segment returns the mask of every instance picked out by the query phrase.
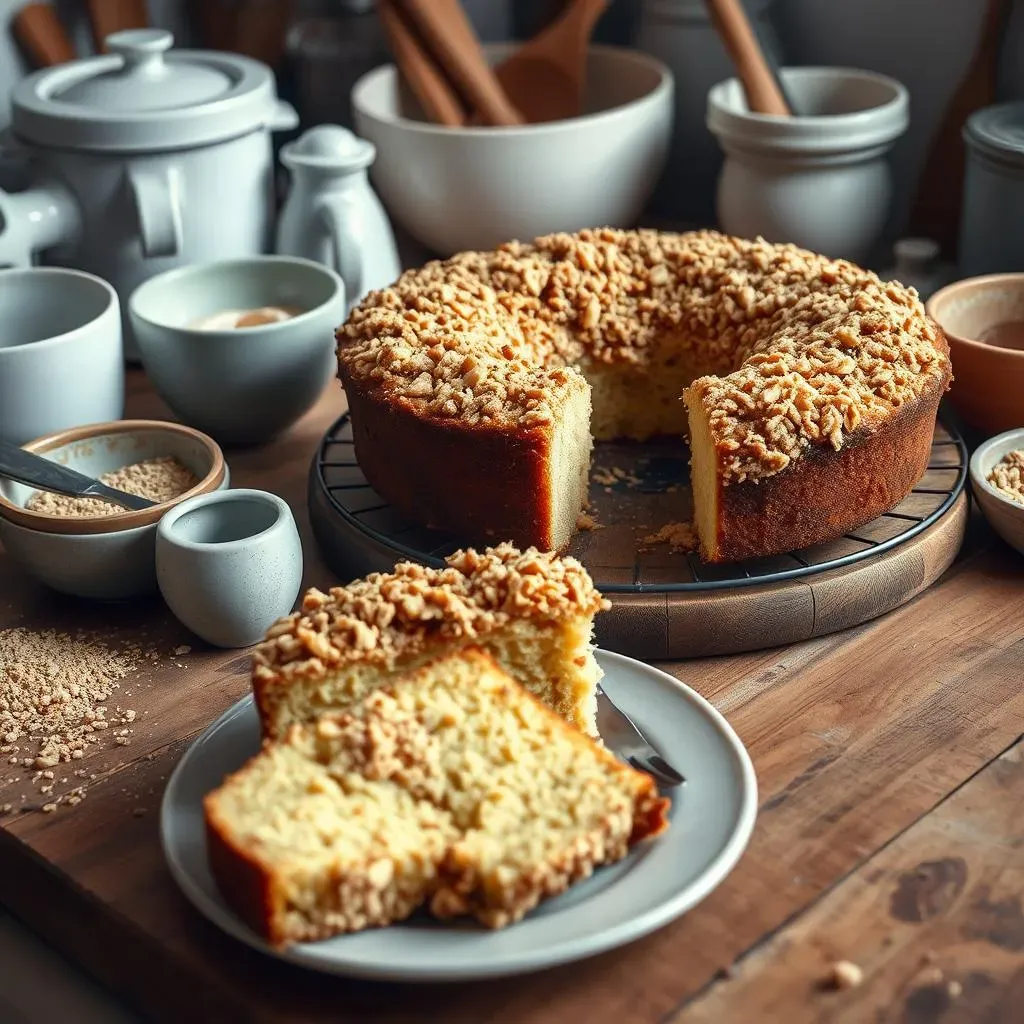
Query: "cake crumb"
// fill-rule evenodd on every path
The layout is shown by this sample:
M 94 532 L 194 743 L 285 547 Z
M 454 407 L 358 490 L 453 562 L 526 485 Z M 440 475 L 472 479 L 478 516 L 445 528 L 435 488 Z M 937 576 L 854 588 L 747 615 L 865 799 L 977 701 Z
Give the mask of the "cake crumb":
M 183 644 L 176 647 L 172 652 L 174 656 L 183 656 L 191 653 L 192 648 L 188 645 Z
M 961 995 L 963 990 L 961 983 L 955 980 L 950 980 L 947 986 L 947 992 L 950 998 L 955 999 Z
M 831 968 L 829 981 L 831 986 L 837 990 L 846 990 L 860 985 L 863 980 L 863 970 L 855 963 L 845 960 L 834 962 Z
M 577 517 L 576 522 L 576 529 L 582 531 L 593 531 L 601 528 L 600 525 L 594 517 L 588 513 L 581 511 Z
M 921 974 L 918 980 L 925 985 L 936 985 L 941 984 L 944 979 L 944 975 L 940 968 L 932 966 L 925 969 Z
M 673 522 L 665 525 L 655 533 L 644 536 L 643 545 L 651 545 L 668 544 L 672 550 L 687 552 L 694 551 L 697 547 L 698 541 L 694 527 L 692 522 Z

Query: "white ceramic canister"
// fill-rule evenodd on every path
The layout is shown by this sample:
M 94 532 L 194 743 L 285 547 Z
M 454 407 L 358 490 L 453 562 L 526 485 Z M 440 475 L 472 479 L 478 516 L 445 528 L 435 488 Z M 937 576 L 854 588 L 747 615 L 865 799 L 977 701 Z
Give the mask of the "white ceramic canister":
M 281 148 L 281 161 L 290 172 L 289 193 L 279 217 L 275 251 L 279 254 L 305 257 L 333 268 L 343 280 L 349 309 L 371 291 L 391 284 L 400 276 L 401 266 L 391 225 L 383 207 L 368 181 L 367 171 L 377 155 L 374 145 L 339 125 L 317 125 Z
M 994 273 L 1024 271 L 1024 101 L 991 106 L 975 113 L 968 119 L 963 132 L 967 153 L 958 259 L 960 270 L 964 278 Z
M 892 193 L 891 172 L 885 155 L 910 121 L 907 90 L 893 78 L 868 72 L 836 68 L 783 68 L 783 80 L 803 115 L 785 118 L 749 112 L 741 83 L 735 78 L 716 85 L 708 95 L 707 122 L 726 154 L 717 189 L 717 216 L 725 232 L 746 237 L 762 236 L 772 242 L 791 242 L 830 256 L 865 263 L 874 252 L 889 215 Z
M 0 264 L 24 266 L 35 260 L 83 270 L 108 280 L 121 295 L 123 309 L 133 288 L 152 276 L 179 265 L 266 253 L 272 241 L 274 198 L 272 132 L 296 126 L 295 110 L 277 98 L 273 74 L 265 64 L 237 55 L 203 51 L 172 51 L 172 34 L 162 30 L 128 30 L 108 37 L 109 54 L 48 68 L 28 76 L 13 89 L 11 128 L 4 141 L 29 161 L 32 185 L 25 193 L 0 193 Z M 138 357 L 127 323 L 124 343 L 129 356 Z
M 722 163 L 721 151 L 705 122 L 708 90 L 735 72 L 734 67 L 708 15 L 705 0 L 643 0 L 635 47 L 658 58 L 671 68 L 675 80 L 673 136 L 667 164 L 650 204 L 651 211 L 660 217 L 687 223 L 706 224 L 713 222 L 715 185 Z M 744 6 L 766 50 L 781 65 L 781 48 L 769 17 L 773 0 L 743 0 Z

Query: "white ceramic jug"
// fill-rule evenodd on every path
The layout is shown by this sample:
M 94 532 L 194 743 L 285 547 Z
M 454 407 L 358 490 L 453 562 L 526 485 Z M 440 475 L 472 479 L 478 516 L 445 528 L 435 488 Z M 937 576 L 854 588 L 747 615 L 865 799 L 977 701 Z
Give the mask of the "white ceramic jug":
M 292 176 L 289 194 L 279 217 L 276 250 L 278 254 L 306 257 L 331 267 L 343 278 L 350 308 L 370 291 L 394 283 L 401 271 L 394 235 L 383 206 L 368 182 L 367 171 L 377 154 L 374 146 L 339 125 L 319 125 L 282 147 L 281 160 Z
M 82 270 L 107 279 L 121 295 L 123 309 L 133 288 L 150 277 L 179 265 L 265 253 L 272 242 L 274 173 L 271 132 L 293 128 L 298 121 L 293 108 L 277 99 L 273 73 L 264 64 L 236 55 L 202 51 L 170 51 L 174 38 L 163 30 L 130 30 L 107 37 L 109 54 L 43 69 L 22 80 L 12 92 L 12 122 L 3 145 L 23 157 L 30 170 L 31 187 L 21 193 L 0 193 L 0 265 L 25 266 L 36 260 Z M 135 356 L 134 341 L 126 324 L 126 352 Z

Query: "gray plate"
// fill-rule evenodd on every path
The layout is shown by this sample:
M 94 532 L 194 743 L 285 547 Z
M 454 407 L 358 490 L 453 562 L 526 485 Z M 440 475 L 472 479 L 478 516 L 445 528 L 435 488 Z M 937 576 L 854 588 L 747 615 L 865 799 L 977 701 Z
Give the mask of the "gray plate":
M 243 698 L 208 728 L 185 753 L 167 784 L 161 812 L 161 838 L 171 873 L 188 898 L 215 924 L 250 946 L 313 970 L 356 977 L 409 981 L 447 981 L 493 977 L 528 972 L 588 957 L 640 938 L 677 918 L 712 892 L 738 861 L 752 833 L 757 807 L 756 778 L 748 753 L 725 719 L 700 695 L 662 671 L 621 655 L 598 650 L 605 690 L 686 777 L 686 785 L 672 792 L 671 827 L 660 839 L 639 846 L 622 862 L 600 870 L 559 897 L 548 901 L 516 925 L 492 932 L 468 922 L 442 924 L 420 916 L 398 925 L 274 951 L 246 926 L 224 902 L 208 870 L 201 803 L 203 796 L 259 749 L 259 726 L 251 697 Z

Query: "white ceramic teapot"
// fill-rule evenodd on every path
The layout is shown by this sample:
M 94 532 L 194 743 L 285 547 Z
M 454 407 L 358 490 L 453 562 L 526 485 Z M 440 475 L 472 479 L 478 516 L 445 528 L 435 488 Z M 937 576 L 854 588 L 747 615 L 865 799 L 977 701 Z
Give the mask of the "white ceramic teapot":
M 382 205 L 368 181 L 367 171 L 377 154 L 374 145 L 339 125 L 318 125 L 281 148 L 281 160 L 292 176 L 290 189 L 278 223 L 276 250 L 281 255 L 302 256 L 332 267 L 344 280 L 349 308 L 372 290 L 392 284 L 400 275 L 401 267 L 392 228 Z
M 36 260 L 87 271 L 110 281 L 127 309 L 127 297 L 141 281 L 178 265 L 265 253 L 272 242 L 274 201 L 272 132 L 294 128 L 298 119 L 292 107 L 277 98 L 273 74 L 265 64 L 238 55 L 203 51 L 171 51 L 173 36 L 164 30 L 129 30 L 107 37 L 108 55 L 70 62 L 31 74 L 16 86 L 11 95 L 12 121 L 3 146 L 28 160 L 32 184 L 24 193 L 0 193 L 0 265 L 25 266 Z M 135 356 L 134 343 L 126 327 L 126 352 Z

